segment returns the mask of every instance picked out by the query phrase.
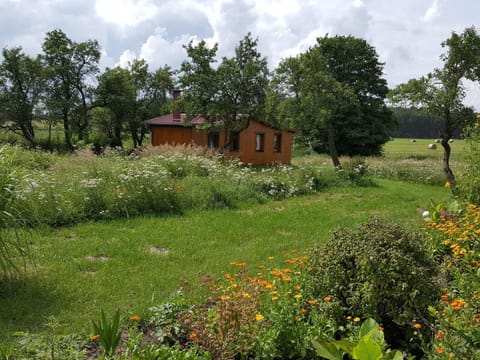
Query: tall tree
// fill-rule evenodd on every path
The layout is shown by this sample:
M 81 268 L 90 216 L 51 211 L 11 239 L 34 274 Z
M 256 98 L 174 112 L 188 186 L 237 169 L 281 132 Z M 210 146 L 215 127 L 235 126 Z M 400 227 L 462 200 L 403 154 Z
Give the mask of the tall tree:
M 135 92 L 135 102 L 132 111 L 132 115 L 128 120 L 128 128 L 133 141 L 134 147 L 141 146 L 145 135 L 146 131 L 143 121 L 164 111 L 168 100 L 168 94 L 173 87 L 172 70 L 167 66 L 159 69 L 153 73 L 149 72 L 148 65 L 145 60 L 135 59 L 129 66 L 129 70 L 133 87 Z
M 111 128 L 108 132 L 111 133 L 110 146 L 122 146 L 122 134 L 124 127 L 128 127 L 128 123 L 134 116 L 136 97 L 135 89 L 131 74 L 129 70 L 120 67 L 116 67 L 112 69 L 107 68 L 104 73 L 99 76 L 98 81 L 98 86 L 96 90 L 96 100 L 95 105 L 109 109 L 113 115 L 110 122 Z
M 43 68 L 42 62 L 40 56 L 32 58 L 24 54 L 21 47 L 18 47 L 10 49 L 4 48 L 2 52 L 3 56 L 3 61 L 0 67 L 0 104 L 4 113 L 5 119 L 2 126 L 14 131 L 19 131 L 27 142 L 33 145 L 35 136 L 33 124 L 34 112 L 44 89 Z
M 47 33 L 42 46 L 47 67 L 48 94 L 47 105 L 52 116 L 58 116 L 63 122 L 66 146 L 72 149 L 72 138 L 75 127 L 79 137 L 82 140 L 88 124 L 87 114 L 88 110 L 88 92 L 94 75 L 99 71 L 98 64 L 100 57 L 100 48 L 96 40 L 89 40 L 85 42 L 77 43 L 68 38 L 62 30 L 57 29 Z
M 217 44 L 210 50 L 204 41 L 199 43 L 195 48 L 191 42 L 186 48 L 190 61 L 182 63 L 182 70 L 181 83 L 184 89 L 183 102 L 189 116 L 202 115 L 206 120 L 206 126 L 224 130 L 226 136 L 225 149 L 230 143 L 231 139 L 230 135 L 232 131 L 238 132 L 247 126 L 251 119 L 265 119 L 264 108 L 269 73 L 266 58 L 261 55 L 258 50 L 258 39 L 253 39 L 249 32 L 239 43 L 235 50 L 235 56 L 230 58 L 224 57 L 216 70 L 212 66 L 216 58 Z
M 401 84 L 391 91 L 389 96 L 393 104 L 407 108 L 413 108 L 422 110 L 431 115 L 439 117 L 443 122 L 440 133 L 441 143 L 444 149 L 443 164 L 443 171 L 448 182 L 452 185 L 456 184 L 455 176 L 450 166 L 451 149 L 449 142 L 455 131 L 459 129 L 467 118 L 473 118 L 473 111 L 464 105 L 465 89 L 461 79 L 480 80 L 480 38 L 474 28 L 467 28 L 460 34 L 453 32 L 450 38 L 442 43 L 442 47 L 448 48 L 447 52 L 440 57 L 443 62 L 443 67 L 434 71 L 419 79 L 411 79 L 405 84 Z
M 315 50 L 325 59 L 327 74 L 355 95 L 355 101 L 359 107 L 359 113 L 354 116 L 349 110 L 342 107 L 337 109 L 333 126 L 340 153 L 348 155 L 379 155 L 382 149 L 382 145 L 389 140 L 391 132 L 395 126 L 395 122 L 390 111 L 385 104 L 385 100 L 388 90 L 386 81 L 383 77 L 383 64 L 379 60 L 375 48 L 362 39 L 351 36 L 339 36 L 331 37 L 325 36 L 317 39 Z

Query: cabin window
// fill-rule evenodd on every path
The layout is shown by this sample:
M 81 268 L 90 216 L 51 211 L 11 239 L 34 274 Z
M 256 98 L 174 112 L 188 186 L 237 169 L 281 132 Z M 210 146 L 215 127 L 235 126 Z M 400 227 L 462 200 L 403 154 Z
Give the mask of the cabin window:
M 217 132 L 209 132 L 208 135 L 208 148 L 213 149 L 219 148 L 219 133 Z
M 274 144 L 273 151 L 276 152 L 281 152 L 281 151 L 282 133 L 275 133 L 274 136 Z
M 264 150 L 265 136 L 266 135 L 262 133 L 258 133 L 256 134 L 255 143 L 255 148 L 257 152 L 263 152 Z
M 238 152 L 239 150 L 239 133 L 237 132 L 231 132 L 230 135 L 230 151 L 233 152 Z

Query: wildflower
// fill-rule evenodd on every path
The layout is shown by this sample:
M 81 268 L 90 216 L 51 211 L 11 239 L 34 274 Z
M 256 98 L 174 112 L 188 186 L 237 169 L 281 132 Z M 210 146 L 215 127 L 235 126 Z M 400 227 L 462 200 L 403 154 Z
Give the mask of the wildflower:
M 264 320 L 264 316 L 261 314 L 256 314 L 255 316 L 255 320 L 259 321 L 263 321 Z
M 233 277 L 228 273 L 223 276 L 228 280 L 231 280 Z
M 265 286 L 266 289 L 273 289 L 274 287 L 274 285 L 272 284 L 268 284 L 268 282 Z
M 299 285 L 295 285 L 294 288 L 294 290 L 298 291 L 299 289 L 300 291 L 300 286 Z
M 439 347 L 438 349 L 437 347 L 437 353 L 439 354 L 443 354 L 444 350 L 444 348 L 443 347 Z
M 418 323 L 414 323 L 412 326 L 413 328 L 418 330 L 422 328 L 422 325 Z
M 197 334 L 194 332 L 193 332 L 188 335 L 190 336 L 188 336 L 191 341 L 193 341 L 197 338 Z
M 275 296 L 270 299 L 273 301 L 277 301 L 279 298 L 276 296 Z
M 298 300 L 302 298 L 302 295 L 301 294 L 297 294 L 293 296 L 295 297 L 294 298 Z
M 268 259 L 268 260 L 272 260 L 275 258 L 273 256 L 269 256 Z
M 328 302 L 329 302 L 333 299 L 329 296 L 325 296 L 323 299 L 323 301 Z
M 300 311 L 303 315 L 304 314 L 308 313 L 308 309 L 304 308 L 301 308 Z
M 444 186 L 444 187 L 448 189 L 449 188 L 451 187 L 451 183 L 448 181 L 447 180 Z
M 353 322 L 357 323 L 361 321 L 361 318 L 359 317 L 355 317 L 353 320 Z
M 377 329 L 378 330 L 380 331 L 384 331 L 384 328 L 382 326 L 378 326 Z
M 100 338 L 100 335 L 96 334 L 98 335 L 95 335 L 91 336 L 91 340 L 96 341 Z
M 220 300 L 223 301 L 229 300 L 230 298 L 230 297 L 226 295 L 222 295 L 221 297 L 220 295 Z
M 445 333 L 443 331 L 439 331 L 436 335 L 435 337 L 437 340 L 441 340 L 445 337 Z
M 312 306 L 316 304 L 316 301 L 314 300 L 310 300 L 309 299 L 308 304 Z
M 132 315 L 130 318 L 131 321 L 139 321 L 140 319 L 140 317 L 136 315 Z

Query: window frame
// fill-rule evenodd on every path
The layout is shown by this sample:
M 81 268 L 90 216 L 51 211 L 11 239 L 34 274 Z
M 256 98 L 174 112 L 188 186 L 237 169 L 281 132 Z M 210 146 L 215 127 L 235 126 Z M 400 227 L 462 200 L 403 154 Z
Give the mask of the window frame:
M 258 152 L 264 152 L 265 150 L 265 133 L 261 132 L 261 133 L 259 132 L 255 134 L 255 151 Z
M 276 153 L 281 153 L 282 151 L 282 133 L 277 132 L 277 133 L 274 134 L 273 148 L 273 152 Z

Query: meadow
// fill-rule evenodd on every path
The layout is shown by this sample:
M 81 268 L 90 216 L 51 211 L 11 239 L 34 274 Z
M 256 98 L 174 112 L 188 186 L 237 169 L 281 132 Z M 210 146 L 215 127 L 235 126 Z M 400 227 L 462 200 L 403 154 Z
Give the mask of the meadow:
M 32 339 L 25 334 L 39 334 L 43 342 L 54 334 L 77 334 L 85 339 L 94 334 L 92 322 L 100 318 L 101 311 L 111 315 L 119 308 L 124 319 L 133 314 L 145 320 L 151 316 L 150 308 L 165 303 L 180 289 L 188 293 L 191 302 L 198 302 L 205 294 L 200 279 L 210 276 L 221 278 L 231 267 L 230 263 L 244 263 L 245 270 L 255 273 L 258 266 L 283 267 L 286 253 L 293 251 L 303 254 L 330 238 L 336 228 L 352 228 L 374 217 L 399 224 L 413 231 L 423 226 L 422 213 L 438 204 L 449 204 L 453 199 L 450 191 L 445 188 L 441 170 L 441 147 L 434 151 L 428 149 L 428 141 L 395 140 L 386 144 L 384 157 L 377 159 L 343 159 L 344 171 L 335 174 L 327 156 L 305 155 L 294 158 L 292 167 L 281 166 L 260 168 L 248 168 L 193 149 L 184 149 L 178 154 L 175 149 L 152 150 L 129 157 L 113 152 L 99 159 L 81 151 L 75 157 L 5 149 L 1 156 L 14 170 L 10 177 L 15 183 L 16 199 L 11 205 L 22 214 L 28 229 L 23 235 L 28 239 L 29 253 L 25 271 L 18 275 L 4 278 L 0 284 L 0 332 L 6 355 L 18 338 Z M 463 141 L 452 143 L 453 150 L 452 163 L 461 167 Z

